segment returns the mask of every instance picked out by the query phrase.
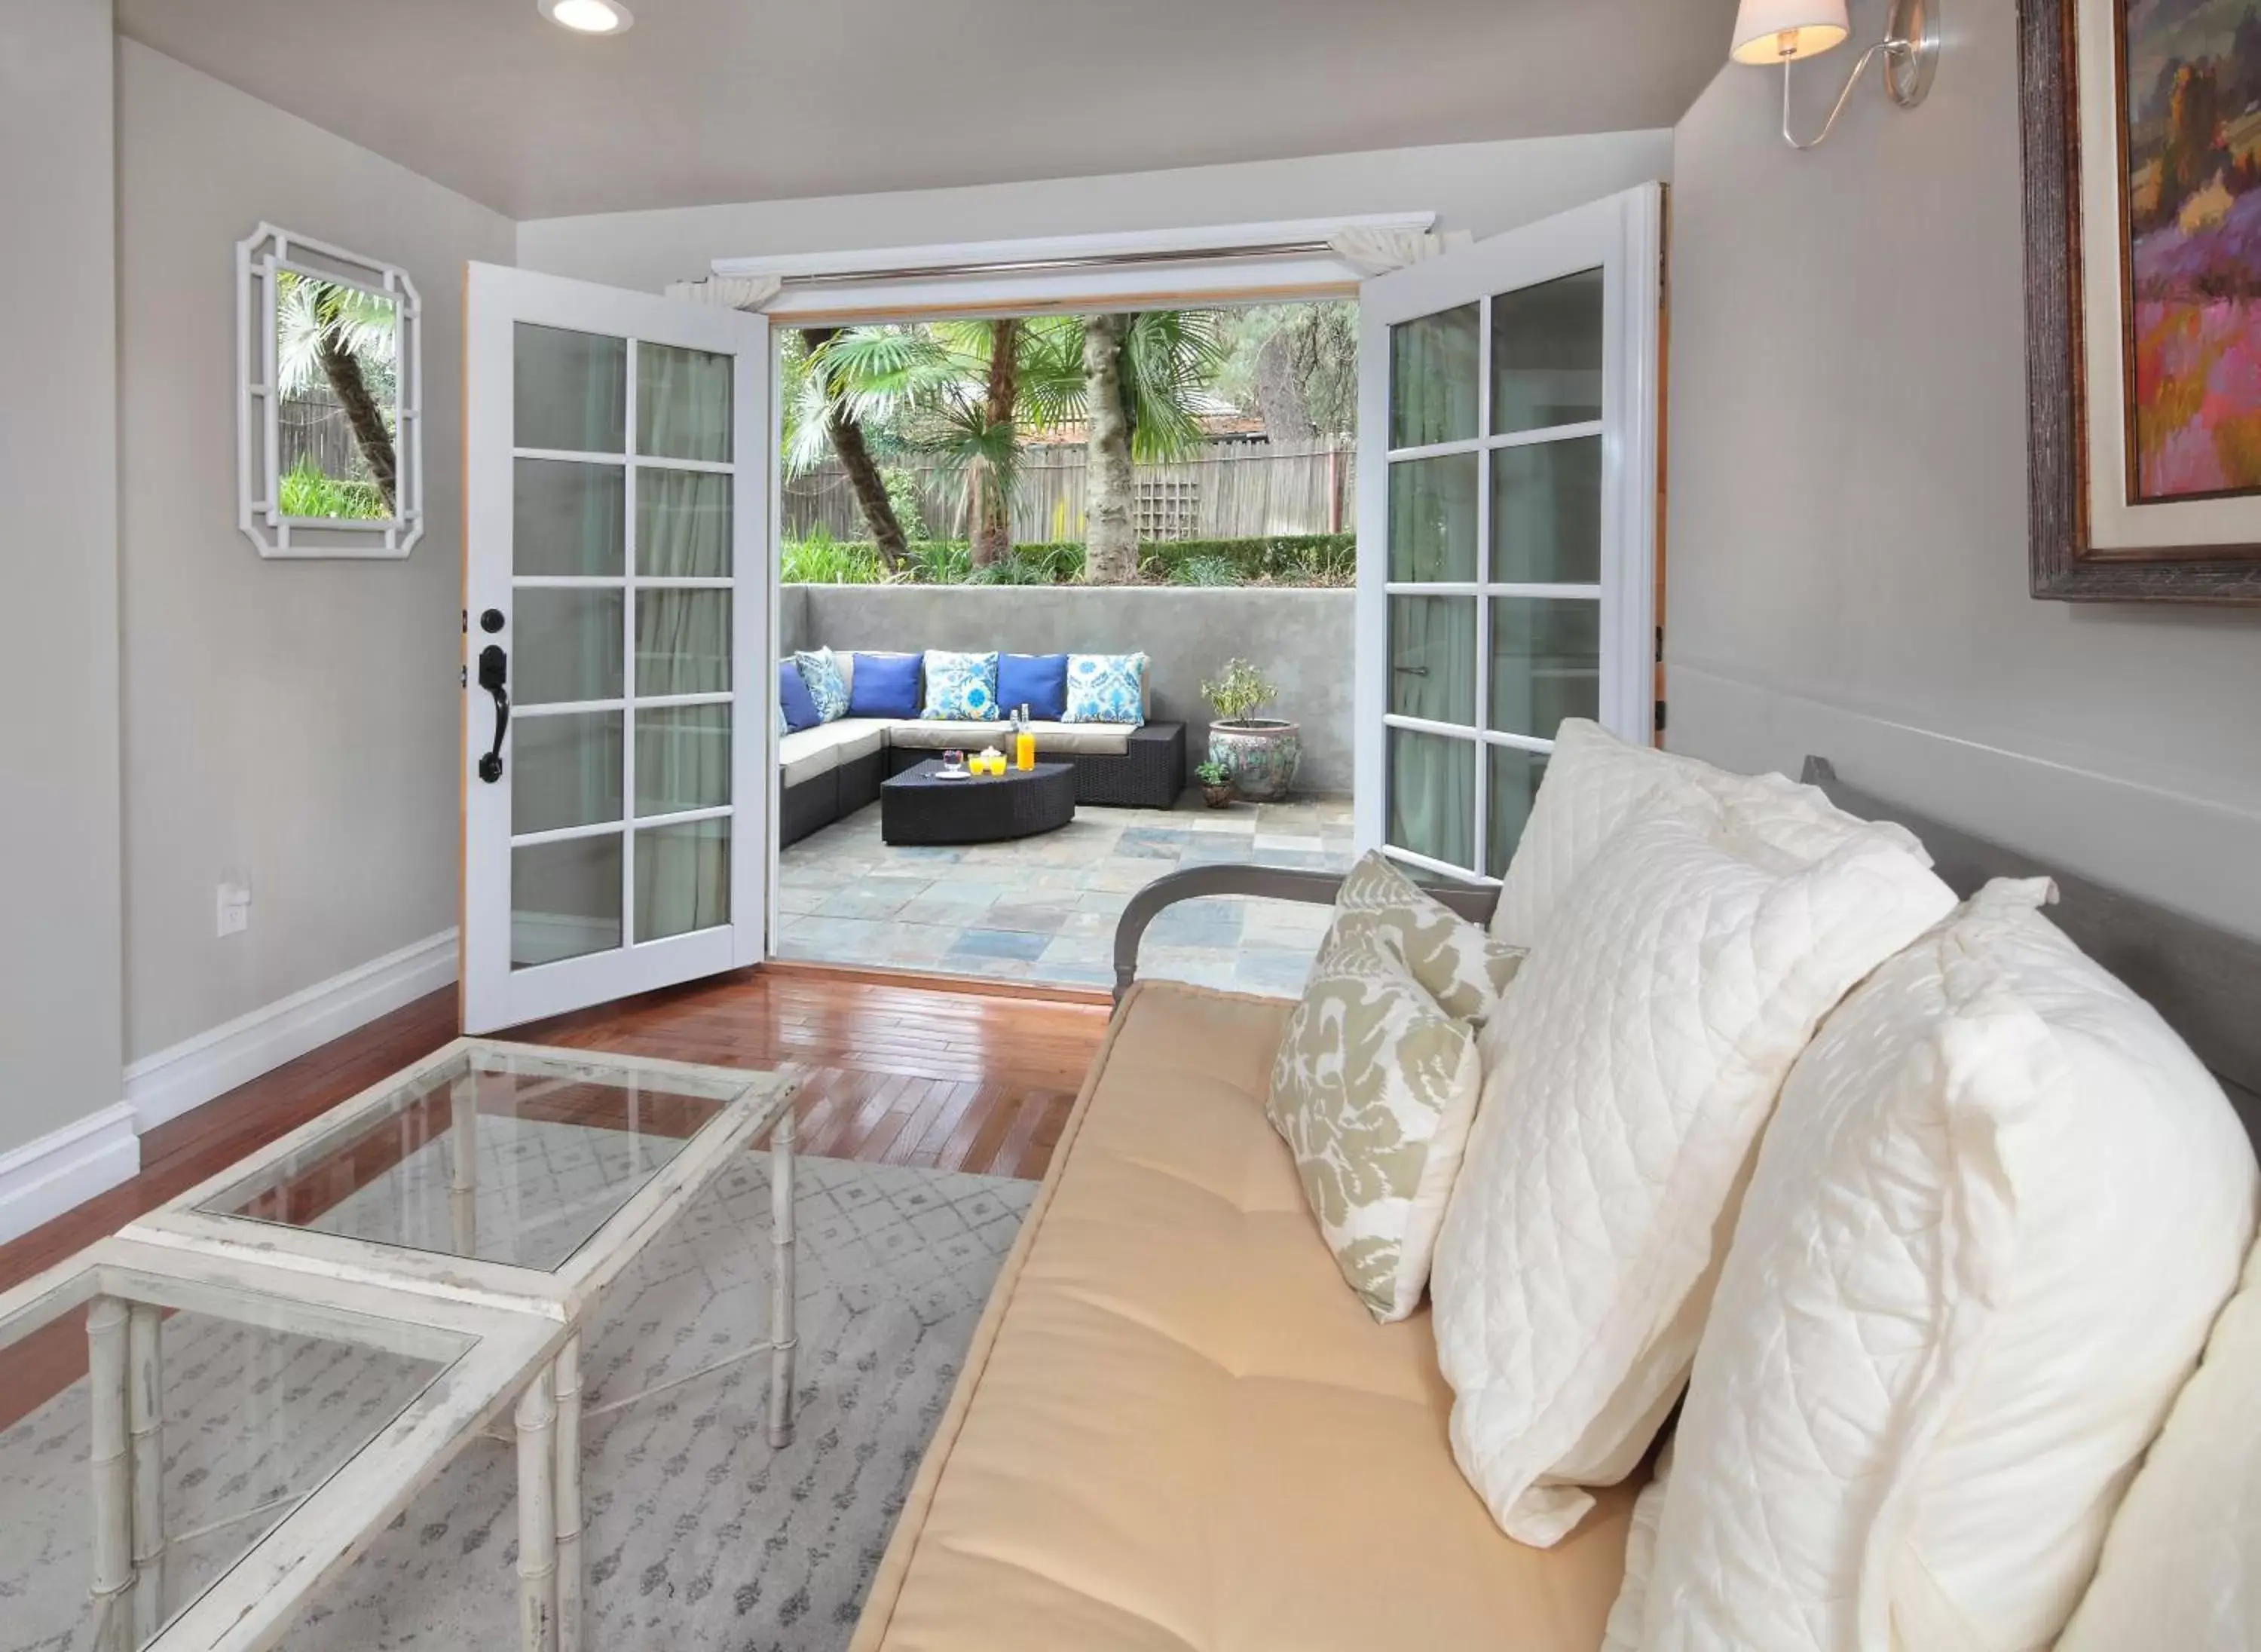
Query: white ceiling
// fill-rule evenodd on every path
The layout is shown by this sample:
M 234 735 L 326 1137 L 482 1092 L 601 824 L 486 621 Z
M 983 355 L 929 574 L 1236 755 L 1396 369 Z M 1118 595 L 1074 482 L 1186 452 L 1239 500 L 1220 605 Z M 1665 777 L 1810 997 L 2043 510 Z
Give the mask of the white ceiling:
M 117 0 L 120 32 L 517 218 L 1057 177 L 1454 141 L 1658 127 L 1674 123 L 1724 61 L 1735 0 L 630 0 L 636 25 L 617 39 L 570 35 L 521 0 Z

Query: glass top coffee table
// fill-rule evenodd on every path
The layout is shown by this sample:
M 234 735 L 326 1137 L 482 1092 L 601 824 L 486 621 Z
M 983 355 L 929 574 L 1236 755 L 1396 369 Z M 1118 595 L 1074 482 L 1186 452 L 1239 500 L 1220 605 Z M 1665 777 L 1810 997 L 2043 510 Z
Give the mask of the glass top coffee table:
M 791 1441 L 795 1333 L 793 1202 L 793 1079 L 783 1074 L 464 1038 L 370 1088 L 128 1226 L 121 1238 L 193 1264 L 286 1273 L 318 1285 L 361 1285 L 431 1298 L 478 1314 L 533 1317 L 560 1328 L 556 1354 L 527 1385 L 519 1403 L 521 1640 L 528 1652 L 576 1652 L 582 1620 L 579 1358 L 582 1334 L 604 1289 L 758 1136 L 769 1136 L 773 1257 L 769 1335 L 681 1382 L 765 1352 L 770 1359 L 767 1436 L 774 1447 Z M 607 1400 L 608 1411 L 642 1396 Z

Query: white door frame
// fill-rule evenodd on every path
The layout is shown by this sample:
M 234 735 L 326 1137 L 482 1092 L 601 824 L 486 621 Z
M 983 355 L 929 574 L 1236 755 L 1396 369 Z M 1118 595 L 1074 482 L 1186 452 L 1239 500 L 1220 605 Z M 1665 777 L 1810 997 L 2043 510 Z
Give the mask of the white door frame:
M 1354 754 L 1355 839 L 1360 851 L 1386 845 L 1386 729 L 1432 726 L 1388 714 L 1388 596 L 1394 592 L 1477 598 L 1479 673 L 1489 672 L 1489 597 L 1594 596 L 1596 586 L 1496 585 L 1488 583 L 1489 487 L 1478 487 L 1478 583 L 1392 586 L 1387 579 L 1390 459 L 1496 449 L 1529 438 L 1493 436 L 1482 416 L 1475 438 L 1393 451 L 1389 446 L 1390 328 L 1396 324 L 1597 267 L 1604 269 L 1603 418 L 1592 425 L 1546 435 L 1597 435 L 1603 439 L 1600 722 L 1622 738 L 1645 744 L 1654 739 L 1655 582 L 1659 471 L 1663 187 L 1649 183 L 1363 283 L 1360 291 L 1360 363 Z M 1482 729 L 1488 703 L 1479 674 L 1475 739 L 1484 745 L 1545 752 L 1552 741 Z M 1467 881 L 1497 880 L 1391 846 L 1388 852 L 1412 865 Z M 1475 857 L 1481 866 L 1486 851 L 1487 785 L 1476 786 Z M 1490 329 L 1480 328 L 1482 406 L 1490 399 Z M 1466 729 L 1438 729 L 1466 738 Z
M 764 317 L 513 269 L 470 262 L 466 281 L 464 644 L 462 754 L 463 873 L 460 948 L 461 1018 L 466 1031 L 491 1031 L 760 961 L 765 955 L 774 751 L 772 475 L 775 454 L 768 323 Z M 492 739 L 494 702 L 477 684 L 477 655 L 491 641 L 514 645 L 512 557 L 514 461 L 528 452 L 513 444 L 514 327 L 522 321 L 734 355 L 734 454 L 733 469 L 733 800 L 727 808 L 664 818 L 733 818 L 729 923 L 641 945 L 634 941 L 633 846 L 624 858 L 621 947 L 523 969 L 511 968 L 511 785 L 514 741 L 506 736 L 502 781 L 486 784 L 473 770 Z M 624 693 L 634 694 L 635 645 L 633 604 L 624 605 Z M 634 348 L 626 387 L 628 464 L 636 442 Z M 624 742 L 623 810 L 635 814 L 633 738 Z M 506 616 L 499 637 L 483 632 L 477 617 L 492 607 Z M 631 466 L 627 553 L 633 573 L 635 509 Z

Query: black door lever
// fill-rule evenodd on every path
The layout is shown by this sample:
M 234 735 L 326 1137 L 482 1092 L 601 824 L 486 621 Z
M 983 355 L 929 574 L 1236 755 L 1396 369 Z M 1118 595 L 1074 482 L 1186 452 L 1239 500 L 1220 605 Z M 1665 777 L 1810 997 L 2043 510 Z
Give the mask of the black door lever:
M 476 770 L 481 780 L 492 784 L 500 779 L 504 767 L 501 751 L 509 722 L 510 711 L 507 686 L 507 657 L 500 644 L 489 643 L 480 651 L 477 680 L 477 686 L 492 693 L 495 704 L 496 718 L 492 749 L 479 758 Z

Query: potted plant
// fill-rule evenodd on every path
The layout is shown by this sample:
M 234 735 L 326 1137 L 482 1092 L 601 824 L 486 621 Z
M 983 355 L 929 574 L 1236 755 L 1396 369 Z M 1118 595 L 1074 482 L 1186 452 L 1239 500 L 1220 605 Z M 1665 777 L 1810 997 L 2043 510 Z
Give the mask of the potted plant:
M 1223 764 L 1210 758 L 1195 766 L 1195 774 L 1209 808 L 1215 808 L 1224 807 L 1231 802 L 1234 795 L 1231 772 Z
M 1224 767 L 1238 796 L 1252 801 L 1278 801 L 1287 795 L 1301 758 L 1300 729 L 1296 722 L 1256 715 L 1277 699 L 1278 690 L 1248 661 L 1234 657 L 1227 661 L 1218 679 L 1202 684 L 1201 691 L 1219 715 L 1209 729 L 1209 762 Z

